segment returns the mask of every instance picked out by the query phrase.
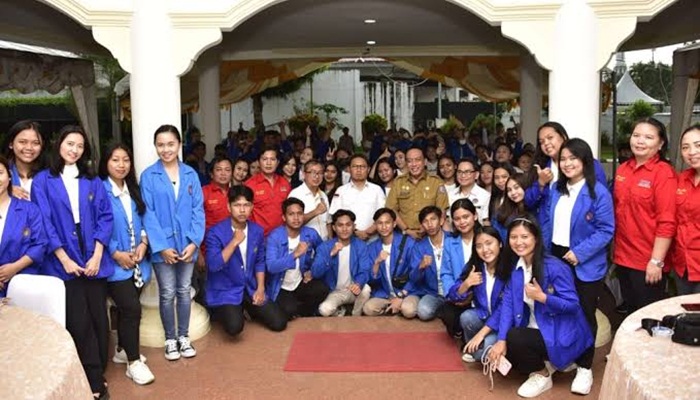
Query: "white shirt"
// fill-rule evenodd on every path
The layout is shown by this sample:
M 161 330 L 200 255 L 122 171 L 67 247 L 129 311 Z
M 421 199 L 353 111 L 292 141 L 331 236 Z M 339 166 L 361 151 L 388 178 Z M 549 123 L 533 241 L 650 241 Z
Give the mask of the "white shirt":
M 428 173 L 429 174 L 433 175 L 437 175 L 438 165 L 438 161 L 432 162 L 426 160 L 426 169 Z
M 550 183 L 550 188 L 554 188 L 559 178 L 559 170 L 558 163 L 555 163 L 553 159 L 552 162 L 550 169 L 551 170 L 553 174 L 553 178 L 551 182 Z
M 463 198 L 467 198 L 472 201 L 476 209 L 479 220 L 481 222 L 489 219 L 489 204 L 491 196 L 491 193 L 475 184 L 472 188 L 471 192 L 467 194 L 463 193 L 459 187 L 452 191 L 447 191 L 450 206 L 456 201 Z
M 298 287 L 301 282 L 303 278 L 300 270 L 299 261 L 298 257 L 295 261 L 295 268 L 286 270 L 281 288 L 288 291 L 294 291 Z M 293 253 L 296 248 L 300 242 L 300 234 L 295 238 L 288 238 L 288 250 L 290 254 Z
M 489 313 L 490 314 L 492 313 L 491 304 L 491 298 L 493 291 L 493 290 L 495 283 L 495 275 L 490 274 L 488 271 L 484 271 L 483 275 L 485 277 L 487 305 Z
M 20 187 L 25 190 L 28 194 L 31 194 L 31 188 L 33 180 L 33 178 L 27 178 L 25 179 L 20 177 Z
M 570 247 L 571 219 L 574 206 L 578 196 L 586 182 L 585 179 L 581 179 L 580 181 L 572 185 L 566 184 L 570 195 L 561 195 L 555 207 L 554 213 L 552 237 L 552 243 L 564 247 Z
M 523 292 L 523 300 L 528 307 L 530 311 L 530 316 L 529 321 L 527 327 L 530 328 L 539 329 L 535 316 L 535 308 L 534 306 L 535 300 L 528 297 L 524 289 Z M 523 279 L 524 285 L 529 284 L 532 279 L 532 267 L 527 267 L 524 260 L 521 256 L 516 266 L 516 269 L 523 269 Z
M 76 224 L 80 223 L 79 202 L 79 179 L 77 179 L 79 172 L 77 165 L 73 164 L 74 165 L 64 165 L 63 171 L 60 175 L 68 195 L 74 222 Z
M 243 231 L 245 238 L 238 246 L 238 249 L 240 252 L 242 260 L 242 269 L 246 271 L 247 265 L 247 252 L 248 230 L 248 226 L 246 223 L 246 226 Z M 232 231 L 235 236 L 235 230 L 233 226 L 231 227 Z
M 291 191 L 288 197 L 293 197 L 301 200 L 304 204 L 304 213 L 310 213 L 323 201 L 328 208 L 329 201 L 326 193 L 319 189 L 318 189 L 316 194 L 313 194 L 311 190 L 305 182 Z M 322 240 L 327 240 L 329 237 L 327 225 L 330 220 L 330 213 L 327 211 L 322 214 L 318 215 L 307 222 L 305 225 L 315 230 L 320 235 Z
M 357 230 L 365 230 L 369 228 L 374 224 L 373 215 L 380 208 L 384 207 L 386 199 L 384 192 L 378 185 L 367 181 L 359 185 L 352 181 L 339 187 L 334 196 L 330 210 L 330 214 L 334 214 L 340 209 L 344 209 L 352 211 L 356 217 L 355 226 Z
M 7 204 L 7 207 L 3 209 L 0 209 L 0 243 L 2 242 L 2 238 L 4 231 L 5 225 L 7 218 L 8 211 L 12 201 L 11 196 Z
M 473 239 L 468 242 L 466 242 L 462 239 L 460 238 L 461 243 L 464 257 L 464 263 L 468 263 L 472 255 L 472 253 Z M 471 266 L 468 268 L 471 269 Z
M 392 244 L 382 244 L 382 250 L 388 253 L 389 255 L 385 261 L 385 272 L 388 279 L 390 290 L 392 293 L 394 292 L 392 283 L 391 266 L 390 264 L 391 260 L 391 250 Z
M 428 239 L 432 248 L 435 262 L 436 266 L 438 286 L 438 294 L 443 297 L 444 293 L 444 290 L 440 276 L 441 266 L 443 257 L 444 235 L 443 233 L 443 246 L 435 246 L 430 238 Z
M 451 183 L 453 184 L 444 184 L 444 187 L 447 193 L 450 193 L 456 190 L 457 190 L 457 184 L 455 183 Z
M 108 181 L 110 182 L 112 189 L 112 193 L 115 197 L 119 199 L 124 209 L 130 229 L 130 233 L 131 247 L 135 249 L 136 243 L 135 234 L 133 231 L 133 219 L 131 203 L 131 199 L 128 187 L 124 182 L 123 189 L 120 189 L 116 183 L 108 176 Z
M 352 283 L 352 279 L 350 269 L 350 245 L 346 245 L 348 246 L 343 247 L 338 254 L 339 259 L 338 268 L 338 273 L 336 286 L 336 290 L 341 290 L 345 289 Z

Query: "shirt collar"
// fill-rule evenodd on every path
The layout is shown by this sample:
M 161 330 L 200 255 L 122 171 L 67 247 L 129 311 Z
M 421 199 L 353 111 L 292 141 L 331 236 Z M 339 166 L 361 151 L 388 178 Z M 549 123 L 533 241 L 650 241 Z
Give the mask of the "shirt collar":
M 586 182 L 585 178 L 572 185 L 567 184 L 567 188 L 570 193 L 578 193 L 582 188 Z
M 71 165 L 64 165 L 61 175 L 67 177 L 77 177 L 79 173 L 79 170 L 76 163 Z
M 111 177 L 107 177 L 111 185 L 112 189 L 112 194 L 116 197 L 118 198 L 123 195 L 127 195 L 128 197 L 129 193 L 128 187 L 124 182 L 123 189 L 119 189 L 118 185 L 113 181 Z
M 527 271 L 531 270 L 531 266 L 529 269 L 526 267 L 526 265 L 525 261 L 523 257 L 520 257 L 515 268 L 516 269 L 521 269 L 524 271 L 529 270 Z
M 645 168 L 650 171 L 654 168 L 655 164 L 659 162 L 660 160 L 660 155 L 657 153 L 651 158 L 641 166 L 641 167 Z M 632 157 L 629 162 L 633 170 L 636 170 L 638 167 L 637 162 L 635 157 Z
M 368 182 L 366 179 L 364 182 L 362 185 L 362 186 L 355 184 L 356 183 L 352 180 L 351 179 L 349 183 L 350 185 L 350 186 L 355 188 L 362 189 L 366 188 L 368 186 Z

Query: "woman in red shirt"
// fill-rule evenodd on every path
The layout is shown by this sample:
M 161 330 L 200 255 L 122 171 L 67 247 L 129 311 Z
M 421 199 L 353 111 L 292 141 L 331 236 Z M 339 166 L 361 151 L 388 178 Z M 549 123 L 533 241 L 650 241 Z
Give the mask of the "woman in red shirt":
M 679 295 L 700 293 L 700 223 L 697 222 L 697 218 L 700 214 L 700 175 L 700 123 L 686 129 L 681 136 L 681 153 L 685 163 L 690 167 L 681 173 L 678 179 L 678 188 L 676 192 L 676 212 L 677 228 L 673 251 L 673 265 L 676 276 L 677 287 Z
M 614 198 L 616 229 L 614 241 L 614 261 L 623 296 L 631 312 L 663 298 L 666 274 L 669 270 L 665 265 L 665 260 L 676 230 L 675 211 L 676 207 L 675 196 L 677 185 L 676 174 L 674 169 L 667 160 L 668 137 L 664 125 L 654 118 L 646 118 L 635 122 L 630 140 L 633 157 L 620 166 L 615 177 L 614 190 Z

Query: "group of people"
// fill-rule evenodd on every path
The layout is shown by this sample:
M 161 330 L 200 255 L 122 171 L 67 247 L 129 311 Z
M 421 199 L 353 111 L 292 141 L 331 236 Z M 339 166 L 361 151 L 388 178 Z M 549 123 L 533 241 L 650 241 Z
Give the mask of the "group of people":
M 679 293 L 700 293 L 700 257 L 693 244 L 698 232 L 693 217 L 700 204 L 694 192 L 700 179 L 700 126 L 689 127 L 680 137 L 681 153 L 689 168 L 678 176 L 665 157 L 669 139 L 662 123 L 650 118 L 636 122 L 630 141 L 632 157 L 619 168 L 610 188 L 587 143 L 569 136 L 561 124 L 549 121 L 538 129 L 538 147 L 532 151 L 514 134 L 495 135 L 495 152 L 480 142 L 480 134 L 464 139 L 464 132 L 417 134 L 412 141 L 401 135 L 376 135 L 369 158 L 346 145 L 336 148 L 323 133 L 324 148 L 282 146 L 276 132 L 265 132 L 255 160 L 220 153 L 208 164 L 208 184 L 202 181 L 200 172 L 179 160 L 183 142 L 177 127 L 164 124 L 153 133 L 158 160 L 136 178 L 130 149 L 117 143 L 105 150 L 96 169 L 91 163 L 91 146 L 81 126 L 66 126 L 59 132 L 48 164 L 41 158 L 48 148 L 35 121 L 20 121 L 9 130 L 0 165 L 0 291 L 16 273 L 53 275 L 66 285 L 66 322 L 96 399 L 107 394 L 104 372 L 108 361 L 106 298 L 111 297 L 116 305 L 118 338 L 113 361 L 126 364 L 126 375 L 139 385 L 155 380 L 139 350 L 140 290 L 154 272 L 158 282 L 161 318 L 165 333 L 165 358 L 172 361 L 197 355 L 188 335 L 193 281 L 198 297 L 229 336 L 236 336 L 244 329 L 246 315 L 273 331 L 281 331 L 296 317 L 359 315 L 396 315 L 423 320 L 441 319 L 448 334 L 461 343 L 463 361 L 498 365 L 505 357 L 528 378 L 517 391 L 521 397 L 534 397 L 551 388 L 553 372 L 577 369 L 570 391 L 583 395 L 591 391 L 597 304 L 608 272 L 608 244 L 614 243 L 613 258 L 624 299 L 632 312 L 665 296 L 667 275 L 673 269 Z M 318 143 L 307 129 L 308 144 Z

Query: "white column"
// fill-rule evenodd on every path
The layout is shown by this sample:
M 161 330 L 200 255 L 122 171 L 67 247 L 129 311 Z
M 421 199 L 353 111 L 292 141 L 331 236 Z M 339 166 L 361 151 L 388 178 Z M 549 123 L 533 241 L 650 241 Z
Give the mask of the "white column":
M 558 13 L 555 20 L 553 64 L 549 77 L 549 119 L 563 124 L 570 136 L 583 139 L 591 146 L 594 156 L 598 158 L 599 142 L 600 95 L 599 71 L 596 65 L 598 36 L 597 22 L 594 12 L 584 0 L 567 0 Z
M 541 123 L 542 97 L 543 70 L 537 63 L 533 56 L 530 53 L 521 55 L 520 86 L 520 127 L 524 143 L 537 144 L 537 129 Z
M 130 83 L 135 167 L 138 175 L 157 159 L 153 141 L 153 134 L 160 125 L 170 124 L 180 128 L 180 84 L 178 75 L 173 65 L 174 51 L 173 30 L 167 14 L 167 0 L 134 1 L 134 12 L 131 29 L 131 54 L 132 66 Z
M 214 152 L 214 147 L 222 141 L 220 101 L 220 62 L 218 53 L 210 51 L 198 60 L 199 80 L 199 103 L 200 129 L 203 135 L 203 140 L 207 147 L 207 159 L 212 159 Z

